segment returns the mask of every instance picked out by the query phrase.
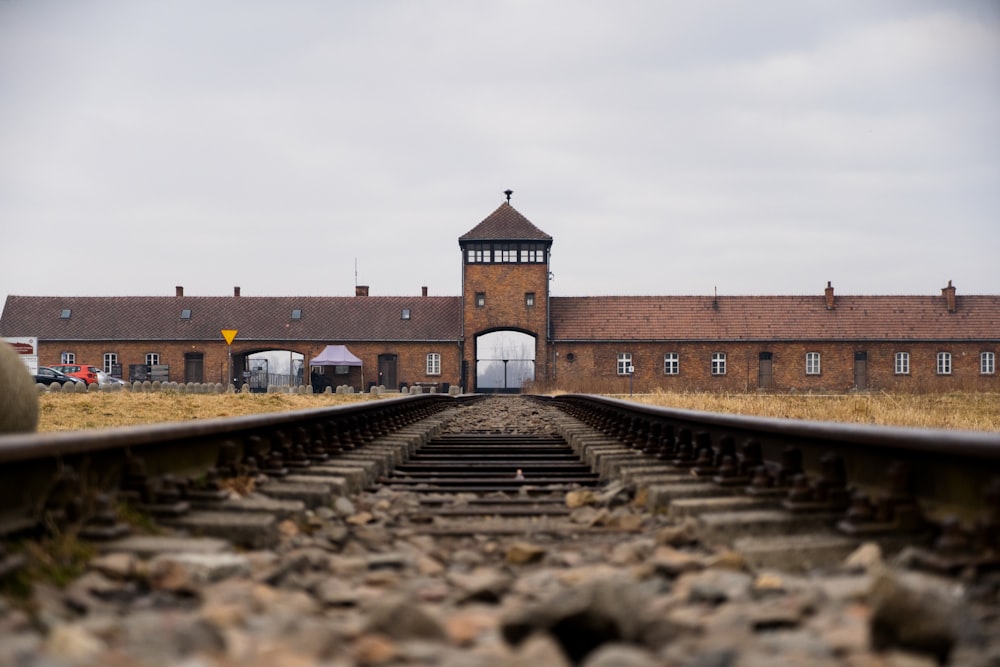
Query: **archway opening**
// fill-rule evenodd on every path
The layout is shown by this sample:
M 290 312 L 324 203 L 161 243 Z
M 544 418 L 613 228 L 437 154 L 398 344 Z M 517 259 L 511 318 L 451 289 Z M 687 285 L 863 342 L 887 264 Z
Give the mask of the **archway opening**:
M 514 330 L 499 330 L 476 336 L 476 389 L 481 392 L 504 393 L 519 393 L 523 385 L 534 380 L 535 374 L 535 336 Z
M 250 392 L 259 393 L 266 392 L 269 386 L 284 387 L 298 387 L 304 383 L 304 355 L 291 350 L 269 349 L 248 353 L 237 364 L 235 382 L 239 389 L 248 384 Z

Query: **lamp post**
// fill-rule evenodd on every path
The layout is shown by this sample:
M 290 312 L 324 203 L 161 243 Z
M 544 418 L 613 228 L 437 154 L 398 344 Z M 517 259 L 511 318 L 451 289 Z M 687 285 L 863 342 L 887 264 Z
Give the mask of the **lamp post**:
M 627 368 L 628 373 L 629 377 L 629 394 L 631 399 L 633 392 L 633 386 L 634 366 L 630 364 Z
M 509 361 L 509 359 L 502 359 L 502 361 L 504 365 L 504 388 L 506 391 L 507 387 L 507 365 Z

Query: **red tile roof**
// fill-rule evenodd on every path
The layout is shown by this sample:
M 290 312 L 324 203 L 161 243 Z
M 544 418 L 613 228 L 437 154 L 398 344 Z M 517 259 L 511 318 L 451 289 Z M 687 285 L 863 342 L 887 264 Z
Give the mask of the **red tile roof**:
M 737 296 L 555 297 L 551 298 L 551 323 L 554 339 L 558 341 L 639 340 L 1000 340 L 1000 296 L 958 296 L 956 312 L 949 313 L 944 296 L 837 296 L 835 309 L 827 310 L 824 295 L 812 296 Z
M 43 340 L 206 340 L 221 338 L 221 329 L 237 329 L 239 340 L 340 341 L 458 341 L 462 335 L 461 297 L 61 297 L 9 296 L 0 320 L 0 337 L 36 336 Z M 559 297 L 551 298 L 551 326 L 555 341 L 726 340 L 1000 340 L 1000 296 L 958 295 L 954 314 L 949 312 L 944 296 L 837 296 L 835 309 L 828 310 L 823 295 L 811 296 L 677 296 Z M 292 309 L 302 310 L 301 320 L 292 320 Z M 192 311 L 190 320 L 180 319 L 184 308 Z M 68 320 L 59 318 L 63 308 L 72 311 Z M 402 319 L 402 309 L 410 309 L 410 320 Z
M 474 241 L 509 240 L 520 241 L 552 241 L 552 237 L 539 229 L 508 203 L 504 203 L 474 228 L 459 238 L 459 242 Z
M 66 297 L 9 296 L 0 319 L 0 335 L 9 337 L 36 336 L 43 340 L 208 340 L 221 338 L 221 329 L 237 329 L 239 340 L 392 341 L 455 341 L 461 335 L 461 298 L 455 297 Z M 183 309 L 191 309 L 190 320 L 180 319 Z M 63 309 L 71 309 L 71 316 L 64 320 L 59 317 Z M 292 309 L 301 310 L 301 319 L 292 320 Z M 410 309 L 410 320 L 402 319 L 402 309 Z

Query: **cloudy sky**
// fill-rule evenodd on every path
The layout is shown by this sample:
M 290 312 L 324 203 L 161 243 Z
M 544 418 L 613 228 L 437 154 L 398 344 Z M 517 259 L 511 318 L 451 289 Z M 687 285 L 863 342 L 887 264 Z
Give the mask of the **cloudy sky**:
M 8 295 L 172 295 L 179 284 L 190 295 L 229 295 L 237 284 L 245 295 L 352 295 L 355 283 L 371 285 L 371 295 L 416 295 L 425 284 L 433 295 L 459 295 L 462 266 L 456 239 L 500 206 L 509 187 L 514 207 L 554 238 L 552 294 L 820 294 L 829 279 L 840 294 L 936 294 L 951 279 L 961 293 L 1000 293 L 1000 2 L 899 0 L 761 1 L 568 0 L 424 1 L 90 0 L 0 0 L 0 303 Z

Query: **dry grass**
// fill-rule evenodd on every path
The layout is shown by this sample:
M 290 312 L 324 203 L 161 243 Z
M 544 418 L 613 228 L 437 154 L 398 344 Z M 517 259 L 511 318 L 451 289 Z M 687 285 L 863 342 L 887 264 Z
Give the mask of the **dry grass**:
M 642 403 L 666 407 L 767 417 L 899 426 L 988 431 L 1000 431 L 1000 394 L 992 393 L 902 394 L 873 393 L 869 394 L 809 395 L 677 393 L 658 392 L 650 394 L 617 397 Z
M 171 392 L 145 393 L 118 392 L 114 393 L 58 394 L 41 394 L 39 432 L 69 431 L 226 417 L 332 406 L 376 399 L 369 394 L 327 394 L 307 395 L 285 394 L 186 394 Z
M 869 424 L 989 431 L 1000 432 L 1000 393 L 904 394 L 792 395 L 778 394 L 657 393 L 614 397 L 665 407 L 770 417 Z M 154 393 L 43 394 L 40 398 L 40 431 L 67 431 L 234 416 L 320 407 L 373 400 L 369 394 L 325 394 L 317 395 L 263 394 L 209 395 L 162 392 Z

